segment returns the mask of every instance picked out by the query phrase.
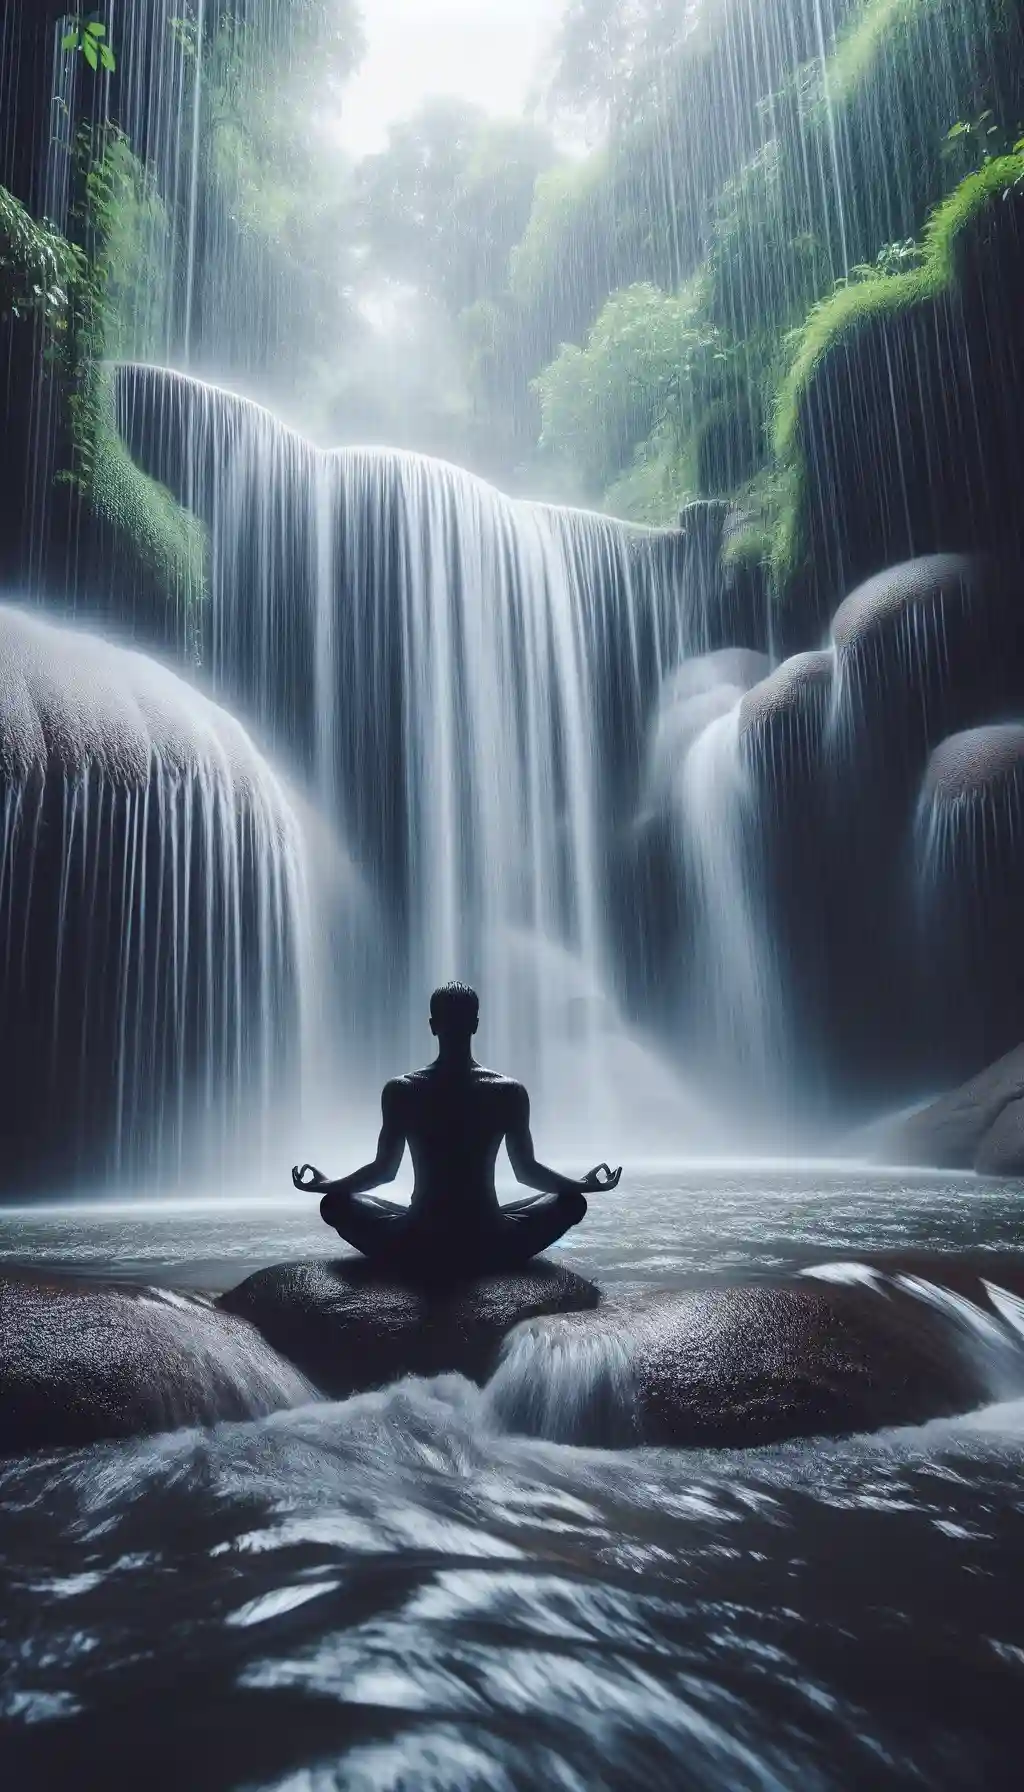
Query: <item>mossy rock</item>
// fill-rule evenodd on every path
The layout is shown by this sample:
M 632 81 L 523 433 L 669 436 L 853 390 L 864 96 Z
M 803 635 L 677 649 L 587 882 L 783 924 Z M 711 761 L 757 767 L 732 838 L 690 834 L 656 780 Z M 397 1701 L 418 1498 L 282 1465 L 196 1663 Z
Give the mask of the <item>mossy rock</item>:
M 137 466 L 116 425 L 113 369 L 98 362 L 95 345 L 76 343 L 76 293 L 88 270 L 82 253 L 51 227 L 39 224 L 14 196 L 0 186 L 0 348 L 6 347 L 9 369 L 5 386 L 0 471 L 6 491 L 25 491 L 25 465 L 34 464 L 33 501 L 7 508 L 0 537 L 0 574 L 13 588 L 42 588 L 162 645 L 193 650 L 206 586 L 206 531 L 201 521 Z
M 118 620 L 138 627 L 145 635 L 188 649 L 197 639 L 202 604 L 206 594 L 206 529 L 201 521 L 177 501 L 168 489 L 140 470 L 115 425 L 112 383 L 104 373 L 97 402 L 90 475 L 84 491 L 80 530 L 87 548 L 86 559 L 101 602 L 104 586 Z
M 961 184 L 927 225 L 921 262 L 912 272 L 853 281 L 810 314 L 777 404 L 775 450 L 790 490 L 776 532 L 773 565 L 789 647 L 816 638 L 831 611 L 852 586 L 890 565 L 928 553 L 990 549 L 1016 560 L 1024 550 L 1018 471 L 1024 459 L 1024 362 L 1019 345 L 1019 295 L 1024 283 L 1024 156 L 997 159 Z
M 732 494 L 754 477 L 763 455 L 763 432 L 748 400 L 743 395 L 736 404 L 721 403 L 712 407 L 702 420 L 697 430 L 695 448 L 698 492 L 701 497 L 712 498 Z

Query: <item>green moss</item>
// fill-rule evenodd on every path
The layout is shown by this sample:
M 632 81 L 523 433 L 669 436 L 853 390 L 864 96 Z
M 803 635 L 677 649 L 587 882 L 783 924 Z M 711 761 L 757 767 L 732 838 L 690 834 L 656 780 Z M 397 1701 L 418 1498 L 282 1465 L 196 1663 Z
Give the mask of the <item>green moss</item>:
M 96 431 L 92 474 L 86 493 L 87 504 L 97 522 L 114 536 L 114 551 L 125 570 L 134 561 L 154 581 L 160 594 L 194 619 L 205 594 L 206 531 L 199 519 L 179 505 L 170 492 L 138 468 L 112 421 L 109 383 L 105 377 L 101 385 L 106 397 L 106 412 Z
M 893 34 L 919 22 L 923 14 L 937 9 L 945 0 L 870 0 L 840 39 L 828 65 L 828 87 L 833 103 L 840 102 L 874 75 L 881 61 L 893 57 Z
M 962 182 L 933 214 L 924 231 L 920 264 L 911 272 L 893 275 L 877 274 L 851 281 L 815 307 L 794 340 L 791 366 L 778 394 L 774 424 L 774 445 L 777 462 L 788 481 L 788 495 L 780 510 L 772 551 L 772 569 L 777 582 L 784 586 L 802 563 L 804 543 L 802 414 L 808 393 L 828 357 L 867 328 L 940 299 L 955 290 L 960 270 L 962 249 L 991 212 L 1024 184 L 1024 155 L 996 158 Z

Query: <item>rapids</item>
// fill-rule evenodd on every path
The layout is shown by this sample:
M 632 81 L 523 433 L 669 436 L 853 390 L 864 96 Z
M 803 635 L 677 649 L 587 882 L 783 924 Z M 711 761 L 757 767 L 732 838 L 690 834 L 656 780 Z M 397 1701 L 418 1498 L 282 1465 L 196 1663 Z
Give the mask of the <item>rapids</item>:
M 1007 1787 L 1015 1783 L 1024 1521 L 1024 1357 L 1012 1298 L 992 1340 L 942 1287 L 943 1264 L 982 1253 L 998 1286 L 1001 1250 L 1013 1241 L 1019 1189 L 962 1178 L 892 1175 L 824 1165 L 815 1171 L 747 1166 L 636 1175 L 562 1255 L 574 1268 L 623 1285 L 695 1285 L 781 1270 L 871 1281 L 874 1261 L 932 1250 L 922 1296 L 946 1302 L 964 1349 L 991 1349 L 993 1403 L 970 1415 L 897 1432 L 743 1452 L 593 1451 L 514 1435 L 500 1387 L 516 1349 L 482 1392 L 456 1377 L 409 1382 L 339 1404 L 315 1403 L 259 1421 L 11 1462 L 0 1468 L 0 1632 L 4 1762 L 23 1784 L 105 1784 L 144 1778 L 153 1788 L 380 1789 L 675 1788 Z M 10 1218 L 3 1260 L 215 1288 L 272 1258 L 309 1253 L 315 1224 L 299 1206 L 37 1207 Z

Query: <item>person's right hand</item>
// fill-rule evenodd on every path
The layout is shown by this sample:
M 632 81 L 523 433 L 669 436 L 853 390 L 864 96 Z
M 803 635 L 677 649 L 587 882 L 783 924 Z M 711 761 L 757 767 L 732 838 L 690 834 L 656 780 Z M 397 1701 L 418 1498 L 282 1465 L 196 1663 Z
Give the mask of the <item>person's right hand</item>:
M 318 1192 L 327 1187 L 327 1178 L 312 1165 L 306 1164 L 293 1167 L 292 1178 L 295 1188 L 305 1192 Z
M 614 1171 L 604 1162 L 593 1169 L 581 1180 L 581 1192 L 588 1193 L 599 1192 L 616 1188 L 620 1182 L 622 1171 L 621 1166 Z

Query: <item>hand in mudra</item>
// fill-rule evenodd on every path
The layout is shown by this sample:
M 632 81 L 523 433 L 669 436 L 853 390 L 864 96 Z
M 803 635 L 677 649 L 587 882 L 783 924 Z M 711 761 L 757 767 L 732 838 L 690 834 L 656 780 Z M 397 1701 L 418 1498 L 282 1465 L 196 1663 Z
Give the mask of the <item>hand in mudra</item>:
M 292 1178 L 295 1188 L 305 1192 L 318 1192 L 326 1188 L 328 1180 L 320 1171 L 308 1163 L 301 1166 L 293 1167 Z
M 602 1163 L 590 1171 L 582 1180 L 581 1189 L 583 1193 L 599 1192 L 616 1188 L 620 1182 L 622 1171 L 621 1165 L 613 1172 L 606 1163 Z

